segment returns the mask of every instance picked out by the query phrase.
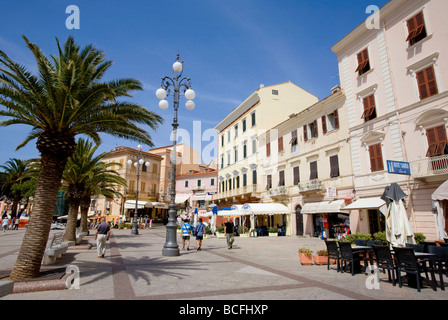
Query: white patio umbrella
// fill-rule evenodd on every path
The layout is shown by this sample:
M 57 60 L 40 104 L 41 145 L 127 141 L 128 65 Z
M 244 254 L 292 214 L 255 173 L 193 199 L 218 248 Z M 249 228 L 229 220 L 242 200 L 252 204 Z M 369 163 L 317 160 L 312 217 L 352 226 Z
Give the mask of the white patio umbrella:
M 387 203 L 386 226 L 386 239 L 390 242 L 392 246 L 400 247 L 404 247 L 406 243 L 415 243 L 414 234 L 409 222 L 403 200 L 406 195 L 396 183 L 392 183 L 390 186 L 386 187 L 384 192 L 381 198 Z
M 435 190 L 431 196 L 433 205 L 433 212 L 435 213 L 435 217 L 438 233 L 439 240 L 447 237 L 447 233 L 445 229 L 445 218 L 444 218 L 441 206 L 440 201 L 444 201 L 448 200 L 448 181 L 445 181 Z

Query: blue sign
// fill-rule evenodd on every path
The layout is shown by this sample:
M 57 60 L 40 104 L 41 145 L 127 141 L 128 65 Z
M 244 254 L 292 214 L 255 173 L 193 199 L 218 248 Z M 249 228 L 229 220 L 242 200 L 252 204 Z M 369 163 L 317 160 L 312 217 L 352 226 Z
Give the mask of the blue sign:
M 408 162 L 404 162 L 387 160 L 387 165 L 389 174 L 390 173 L 407 175 L 411 175 L 410 165 Z

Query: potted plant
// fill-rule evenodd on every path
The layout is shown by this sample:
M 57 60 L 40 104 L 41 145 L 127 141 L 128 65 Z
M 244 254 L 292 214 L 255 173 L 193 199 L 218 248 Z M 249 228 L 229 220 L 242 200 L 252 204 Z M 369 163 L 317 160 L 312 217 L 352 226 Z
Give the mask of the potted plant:
M 268 232 L 269 234 L 269 236 L 278 236 L 278 229 L 275 227 L 271 227 Z
M 238 231 L 239 231 L 239 236 L 242 237 L 247 237 L 251 236 L 249 234 L 249 228 L 245 226 L 241 226 Z
M 216 235 L 218 238 L 222 238 L 226 237 L 224 235 L 224 226 L 220 226 L 216 228 Z
M 312 265 L 313 257 L 313 251 L 307 248 L 301 248 L 298 250 L 300 263 L 303 265 Z
M 317 254 L 313 256 L 313 261 L 315 265 L 326 265 L 328 262 L 328 251 L 326 250 L 320 250 L 315 253 Z

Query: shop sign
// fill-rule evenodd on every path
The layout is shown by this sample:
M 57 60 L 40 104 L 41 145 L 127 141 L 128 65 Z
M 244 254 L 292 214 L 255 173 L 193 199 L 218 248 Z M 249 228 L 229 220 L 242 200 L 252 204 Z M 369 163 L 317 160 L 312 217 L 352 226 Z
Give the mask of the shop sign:
M 337 189 L 334 187 L 327 187 L 326 194 L 327 197 L 330 198 L 336 198 L 337 196 Z

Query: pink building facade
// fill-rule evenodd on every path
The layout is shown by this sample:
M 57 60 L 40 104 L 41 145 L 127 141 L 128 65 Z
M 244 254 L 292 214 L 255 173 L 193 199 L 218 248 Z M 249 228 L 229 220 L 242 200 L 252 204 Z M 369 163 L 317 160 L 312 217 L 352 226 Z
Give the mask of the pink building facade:
M 349 125 L 354 184 L 353 200 L 364 200 L 364 207 L 354 210 L 350 215 L 352 232 L 372 233 L 384 230 L 384 208 L 379 200 L 386 186 L 394 182 L 398 183 L 408 196 L 405 198 L 408 217 L 415 232 L 421 232 L 430 240 L 441 239 L 430 195 L 448 178 L 448 144 L 447 137 L 448 115 L 448 34 L 445 15 L 448 10 L 448 0 L 391 0 L 377 13 L 375 25 L 362 24 L 332 47 L 338 58 L 341 85 L 345 92 Z M 396 174 L 389 166 L 391 161 L 409 163 L 410 174 Z M 448 206 L 444 202 L 442 209 L 446 224 Z

